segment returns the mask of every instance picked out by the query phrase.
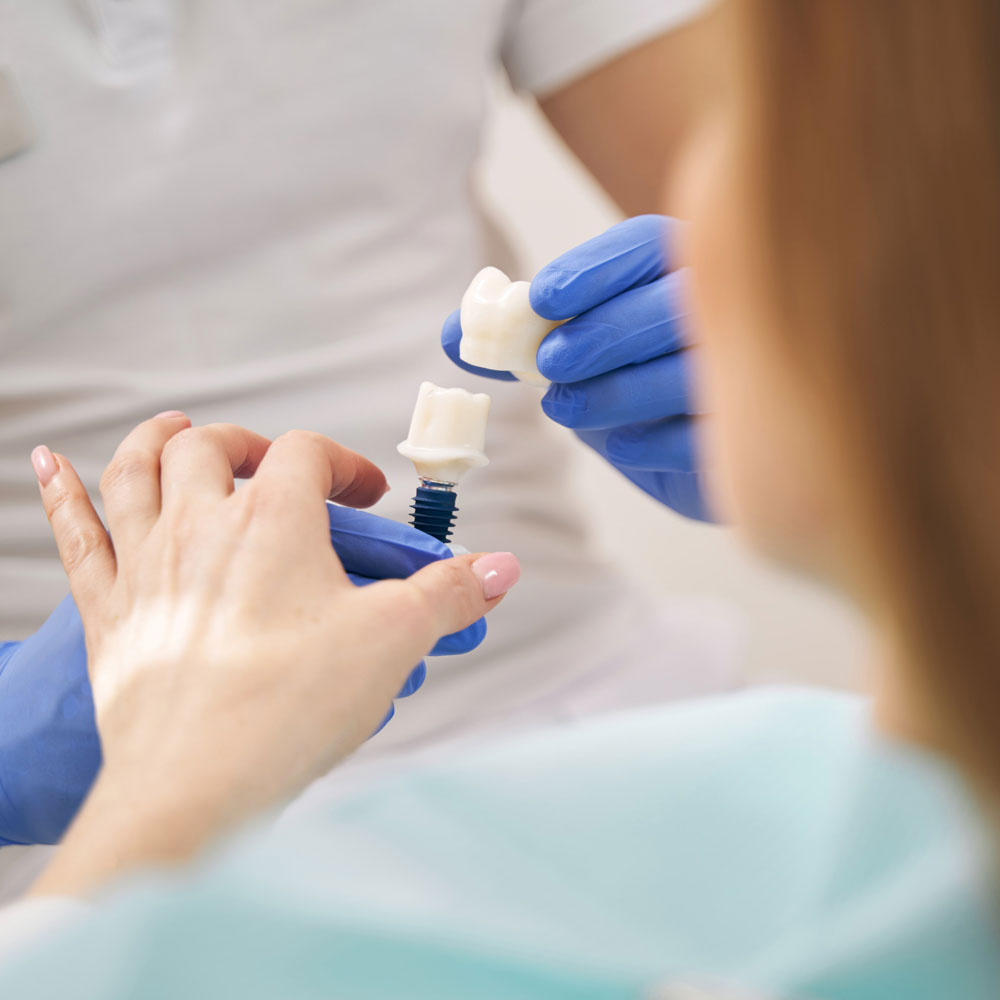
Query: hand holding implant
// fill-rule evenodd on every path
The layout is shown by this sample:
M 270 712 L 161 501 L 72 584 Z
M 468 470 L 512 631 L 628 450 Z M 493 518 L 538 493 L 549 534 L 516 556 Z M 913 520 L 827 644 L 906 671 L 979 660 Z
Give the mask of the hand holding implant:
M 531 283 L 509 283 L 513 293 L 493 274 L 486 283 L 479 274 L 463 300 L 463 309 L 448 317 L 442 331 L 442 345 L 452 361 L 477 374 L 509 380 L 521 375 L 489 367 L 504 356 L 501 350 L 485 351 L 479 346 L 489 339 L 506 296 L 519 306 L 508 313 L 510 329 L 516 329 L 521 340 L 536 338 L 536 371 L 549 383 L 540 405 L 549 418 L 568 428 L 644 491 L 681 513 L 694 518 L 708 519 L 701 489 L 694 437 L 695 416 L 691 398 L 692 352 L 684 302 L 685 271 L 672 270 L 668 252 L 677 223 L 663 216 L 648 215 L 629 219 L 557 258 L 539 271 Z M 521 321 L 522 298 L 536 318 L 533 326 Z M 479 300 L 493 296 L 493 305 L 480 308 Z

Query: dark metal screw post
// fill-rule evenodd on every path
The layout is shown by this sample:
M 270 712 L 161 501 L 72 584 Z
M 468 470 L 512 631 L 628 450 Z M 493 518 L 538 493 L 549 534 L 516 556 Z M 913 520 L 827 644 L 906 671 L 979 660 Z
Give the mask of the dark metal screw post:
M 457 510 L 456 504 L 457 498 L 453 487 L 457 484 L 426 479 L 421 479 L 421 484 L 417 490 L 413 501 L 411 522 L 414 527 L 430 535 L 445 544 L 449 542 Z

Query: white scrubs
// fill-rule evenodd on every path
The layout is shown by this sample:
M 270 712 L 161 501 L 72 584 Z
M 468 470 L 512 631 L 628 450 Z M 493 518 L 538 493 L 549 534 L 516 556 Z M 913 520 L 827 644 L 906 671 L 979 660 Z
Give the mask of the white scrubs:
M 491 462 L 463 491 L 459 539 L 471 549 L 513 549 L 524 562 L 523 581 L 490 621 L 491 636 L 476 655 L 433 661 L 427 685 L 364 752 L 373 754 L 446 736 L 568 717 L 611 705 L 653 702 L 716 686 L 731 662 L 730 642 L 713 613 L 693 604 L 653 602 L 590 555 L 566 477 L 570 435 L 543 419 L 532 388 L 479 380 L 452 367 L 438 347 L 439 327 L 487 256 L 469 181 L 488 110 L 488 84 L 501 62 L 519 90 L 544 95 L 696 14 L 704 0 L 468 0 L 339 2 L 315 0 L 181 2 L 177 0 L 0 0 L 0 55 L 30 116 L 35 144 L 0 165 L 0 635 L 11 639 L 34 629 L 67 589 L 26 457 L 38 442 L 68 454 L 91 489 L 119 440 L 135 423 L 167 408 L 182 408 L 198 423 L 225 419 L 273 436 L 295 426 L 319 430 L 366 454 L 385 469 L 394 489 L 377 511 L 404 520 L 415 483 L 412 469 L 397 453 L 421 379 L 489 391 L 495 398 L 488 445 Z

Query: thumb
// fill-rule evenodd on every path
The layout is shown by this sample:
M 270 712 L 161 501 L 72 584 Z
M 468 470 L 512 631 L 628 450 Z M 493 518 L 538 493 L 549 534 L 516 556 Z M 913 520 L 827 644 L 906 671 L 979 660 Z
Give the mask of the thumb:
M 411 576 L 407 582 L 418 589 L 431 609 L 435 639 L 467 627 L 494 608 L 510 588 L 516 584 L 520 576 L 520 566 L 516 557 L 507 551 L 483 554 L 472 554 L 436 561 Z
M 433 562 L 408 578 L 404 584 L 411 592 L 421 612 L 423 637 L 428 649 L 441 637 L 468 627 L 494 608 L 520 577 L 520 566 L 515 556 L 508 552 L 463 555 Z

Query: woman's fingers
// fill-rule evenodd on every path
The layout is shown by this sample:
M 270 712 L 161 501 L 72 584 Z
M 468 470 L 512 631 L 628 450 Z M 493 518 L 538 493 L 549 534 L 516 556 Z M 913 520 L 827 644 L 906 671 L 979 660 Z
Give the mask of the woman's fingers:
M 302 431 L 291 431 L 277 438 L 269 449 L 254 478 L 254 491 L 281 500 L 292 508 L 318 509 L 325 528 L 326 516 L 321 503 L 329 498 L 347 506 L 362 508 L 376 503 L 386 492 L 387 484 L 383 473 L 374 464 L 355 452 L 320 434 Z
M 183 430 L 164 444 L 160 459 L 163 500 L 164 505 L 181 499 L 226 497 L 234 491 L 234 478 L 247 478 L 254 475 L 272 443 L 265 437 L 233 424 L 216 423 Z
M 383 581 L 364 589 L 365 596 L 373 601 L 373 612 L 376 619 L 392 622 L 394 627 L 381 630 L 384 641 L 400 647 L 394 654 L 405 659 L 406 654 L 424 655 L 440 638 L 470 626 L 493 608 L 520 577 L 520 566 L 514 554 L 502 552 L 482 555 L 466 555 L 438 561 L 425 567 L 404 581 Z
M 74 598 L 84 620 L 94 602 L 107 592 L 115 581 L 116 565 L 114 552 L 109 536 L 96 512 L 84 487 L 72 466 L 64 456 L 52 454 L 46 446 L 38 446 L 32 453 L 31 460 L 39 482 L 42 500 Z
M 137 425 L 120 444 L 100 480 L 100 489 L 110 532 L 121 546 L 126 547 L 145 537 L 159 516 L 161 507 L 160 459 L 164 446 L 171 437 L 190 426 L 190 420 L 180 411 L 170 411 Z
M 250 484 L 240 494 L 253 513 L 245 539 L 249 551 L 270 553 L 269 558 L 286 559 L 290 553 L 307 560 L 312 551 L 324 552 L 325 569 L 343 584 L 347 583 L 347 576 L 330 541 L 326 498 L 355 507 L 370 506 L 383 496 L 387 488 L 384 476 L 378 468 L 358 454 L 319 434 L 292 430 L 274 441 Z

